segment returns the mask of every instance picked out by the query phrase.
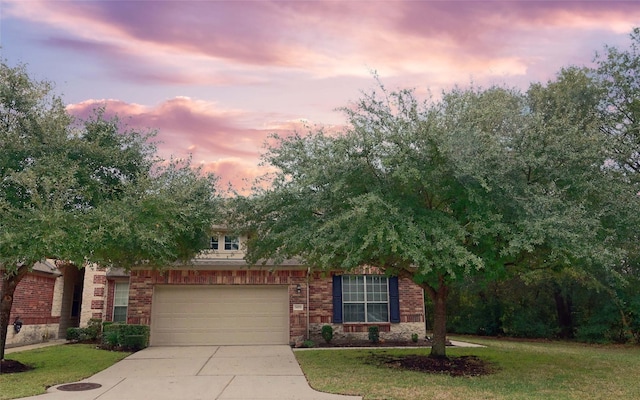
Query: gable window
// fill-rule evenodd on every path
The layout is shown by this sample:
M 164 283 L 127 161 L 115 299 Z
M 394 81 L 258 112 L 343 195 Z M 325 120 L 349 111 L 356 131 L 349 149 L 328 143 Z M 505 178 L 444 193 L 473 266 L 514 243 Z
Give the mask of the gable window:
M 333 279 L 333 323 L 383 323 L 387 322 L 400 323 L 398 277 L 387 277 L 383 275 L 335 275 Z
M 114 295 L 113 318 L 113 322 L 126 322 L 127 318 L 127 314 L 129 293 L 129 282 L 116 282 L 115 285 Z
M 219 241 L 218 236 L 212 236 L 210 240 L 210 249 L 214 250 L 218 250 L 219 249 L 219 245 L 218 243 Z
M 224 238 L 225 240 L 224 249 L 227 250 L 239 250 L 239 238 L 236 236 L 226 236 L 226 234 Z

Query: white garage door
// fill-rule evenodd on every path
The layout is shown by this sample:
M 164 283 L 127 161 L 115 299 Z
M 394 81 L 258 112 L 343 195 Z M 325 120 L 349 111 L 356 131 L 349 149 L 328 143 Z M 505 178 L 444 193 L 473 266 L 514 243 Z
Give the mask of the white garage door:
M 289 344 L 289 312 L 288 291 L 286 286 L 225 286 L 159 285 L 154 288 L 151 325 L 151 345 L 224 345 Z

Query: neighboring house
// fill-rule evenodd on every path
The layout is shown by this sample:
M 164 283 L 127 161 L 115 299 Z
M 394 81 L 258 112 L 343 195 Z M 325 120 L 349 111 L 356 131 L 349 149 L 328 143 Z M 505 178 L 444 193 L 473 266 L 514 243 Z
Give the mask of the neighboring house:
M 413 333 L 421 334 L 425 332 L 424 298 L 422 289 L 408 279 L 388 278 L 374 268 L 360 268 L 357 273 L 327 272 L 316 272 L 297 262 L 289 261 L 279 265 L 249 266 L 243 259 L 242 238 L 221 234 L 211 238 L 210 250 L 203 252 L 188 265 L 167 267 L 159 270 L 134 269 L 129 275 L 120 270 L 105 270 L 97 268 L 84 268 L 75 282 L 83 282 L 83 289 L 76 293 L 71 309 L 57 313 L 71 317 L 75 315 L 80 326 L 85 326 L 91 318 L 113 321 L 151 325 L 151 345 L 299 344 L 306 339 L 320 341 L 322 325 L 333 325 L 335 337 L 368 337 L 368 326 L 378 326 L 383 339 L 410 338 Z M 59 325 L 58 337 L 64 338 L 67 326 L 76 326 L 72 322 Z M 81 301 L 77 304 L 79 292 Z M 44 305 L 42 311 L 50 306 Z
M 56 266 L 54 260 L 45 260 L 44 262 L 36 263 L 31 271 L 20 281 L 15 290 L 13 304 L 10 316 L 10 324 L 7 336 L 7 347 L 11 347 L 41 342 L 59 338 L 64 338 L 68 327 L 79 326 L 81 301 L 84 274 L 84 270 L 79 270 L 73 266 Z M 19 325 L 20 329 L 16 329 L 15 325 Z

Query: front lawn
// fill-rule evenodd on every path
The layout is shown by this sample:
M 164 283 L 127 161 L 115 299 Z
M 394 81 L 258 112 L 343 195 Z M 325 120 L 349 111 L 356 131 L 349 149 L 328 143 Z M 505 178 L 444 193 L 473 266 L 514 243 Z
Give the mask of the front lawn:
M 85 344 L 76 344 L 74 345 L 59 345 L 26 351 L 7 354 L 6 359 L 14 360 L 36 368 L 26 372 L 11 374 L 0 374 L 0 400 L 4 400 L 43 394 L 47 388 L 58 384 L 75 382 L 88 377 L 110 366 L 131 354 L 126 352 L 115 352 L 96 349 L 95 345 Z
M 320 391 L 364 396 L 365 400 L 376 399 L 438 399 L 442 400 L 511 399 L 640 399 L 640 346 L 599 346 L 560 342 L 525 342 L 472 338 L 473 342 L 489 346 L 485 348 L 451 348 L 447 350 L 449 356 L 474 355 L 491 362 L 497 368 L 493 374 L 476 377 L 455 377 L 402 370 L 385 366 L 378 366 L 370 362 L 372 354 L 398 356 L 409 354 L 428 354 L 429 349 L 402 349 L 316 350 L 296 351 L 295 355 L 312 387 Z

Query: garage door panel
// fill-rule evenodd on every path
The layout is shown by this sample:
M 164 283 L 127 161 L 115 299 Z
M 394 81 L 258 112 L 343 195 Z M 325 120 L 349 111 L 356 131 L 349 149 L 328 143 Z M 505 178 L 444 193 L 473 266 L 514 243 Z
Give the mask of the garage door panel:
M 152 310 L 151 345 L 213 345 L 236 344 L 287 344 L 289 340 L 289 315 L 288 290 L 286 286 L 200 286 L 173 285 L 171 286 L 155 286 Z

